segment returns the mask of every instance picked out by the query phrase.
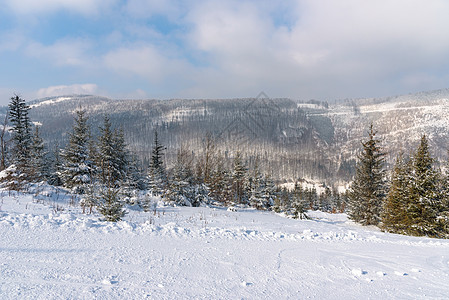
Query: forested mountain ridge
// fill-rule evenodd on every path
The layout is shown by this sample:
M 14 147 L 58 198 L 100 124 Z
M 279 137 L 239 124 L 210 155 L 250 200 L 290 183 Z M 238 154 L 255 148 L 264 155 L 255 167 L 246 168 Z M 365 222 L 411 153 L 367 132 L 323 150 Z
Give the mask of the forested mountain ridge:
M 449 145 L 449 89 L 393 97 L 346 100 L 330 104 L 312 100 L 306 102 L 288 99 L 271 99 L 262 94 L 257 98 L 234 99 L 170 100 L 113 100 L 103 97 L 82 95 L 45 98 L 29 102 L 31 120 L 41 125 L 41 135 L 47 143 L 64 146 L 73 123 L 74 112 L 80 108 L 85 109 L 92 129 L 92 134 L 96 135 L 105 114 L 109 114 L 111 122 L 115 127 L 123 126 L 126 140 L 133 152 L 143 160 L 148 159 L 152 146 L 154 130 L 158 130 L 161 141 L 167 148 L 166 158 L 168 167 L 174 161 L 177 149 L 183 146 L 196 153 L 201 152 L 205 136 L 209 133 L 214 137 L 218 150 L 231 159 L 237 150 L 241 151 L 250 166 L 258 155 L 262 169 L 277 179 L 287 180 L 302 178 L 310 178 L 330 182 L 337 180 L 349 181 L 352 175 L 355 157 L 360 148 L 360 143 L 372 121 L 388 154 L 387 161 L 392 162 L 400 149 L 407 152 L 419 143 L 419 137 L 425 133 L 429 138 L 432 151 L 439 160 L 444 161 Z
M 326 116 L 330 118 L 335 129 L 336 148 L 341 150 L 344 157 L 351 157 L 360 147 L 360 141 L 362 137 L 367 135 L 367 129 L 372 122 L 382 141 L 382 145 L 387 153 L 387 161 L 390 165 L 401 150 L 407 153 L 418 145 L 421 136 L 425 134 L 429 139 L 432 154 L 441 162 L 446 161 L 449 144 L 449 89 L 443 89 L 434 91 L 390 97 L 352 100 L 340 105 L 331 106 Z
M 73 123 L 73 113 L 80 108 L 85 109 L 92 129 L 92 134 L 96 135 L 104 115 L 108 113 L 114 127 L 123 126 L 126 140 L 131 150 L 143 160 L 148 158 L 152 148 L 154 129 L 158 130 L 161 141 L 167 148 L 165 158 L 169 167 L 181 145 L 197 153 L 201 151 L 204 139 L 208 133 L 212 135 L 219 149 L 225 157 L 232 158 L 238 149 L 250 164 L 258 155 L 263 167 L 276 178 L 292 178 L 303 177 L 310 174 L 320 178 L 328 175 L 323 173 L 324 167 L 316 168 L 315 164 L 325 159 L 322 151 L 333 137 L 328 134 L 332 129 L 316 127 L 308 117 L 305 110 L 297 106 L 296 102 L 289 99 L 270 99 L 266 98 L 209 100 L 114 100 L 93 96 L 65 96 L 31 101 L 30 117 L 33 121 L 42 124 L 41 135 L 46 141 L 63 146 L 66 142 L 66 135 Z M 326 136 L 327 142 L 320 136 Z

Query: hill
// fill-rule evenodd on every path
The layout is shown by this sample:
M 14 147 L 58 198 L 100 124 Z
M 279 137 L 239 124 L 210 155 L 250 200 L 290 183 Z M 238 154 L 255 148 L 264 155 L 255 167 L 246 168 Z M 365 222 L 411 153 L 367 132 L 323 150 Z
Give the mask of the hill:
M 400 149 L 407 153 L 415 148 L 422 134 L 426 134 L 429 138 L 433 155 L 441 161 L 446 160 L 449 141 L 449 89 L 390 97 L 336 101 L 332 104 L 313 100 L 303 101 L 288 99 L 272 99 L 261 93 L 257 98 L 233 99 L 209 99 L 193 100 L 183 99 L 161 100 L 114 100 L 103 97 L 83 95 L 45 98 L 30 102 L 32 109 L 30 113 L 32 120 L 42 124 L 41 134 L 50 145 L 64 146 L 73 122 L 74 111 L 80 108 L 87 110 L 94 136 L 105 114 L 109 114 L 114 127 L 123 126 L 125 137 L 131 149 L 146 166 L 152 145 L 154 130 L 158 130 L 163 144 L 167 146 L 166 159 L 169 167 L 175 159 L 176 151 L 182 146 L 196 153 L 201 153 L 205 137 L 209 132 L 215 138 L 217 148 L 230 160 L 237 151 L 241 151 L 250 166 L 259 156 L 263 171 L 282 181 L 291 181 L 302 178 L 324 181 L 330 184 L 351 181 L 356 156 L 361 147 L 360 142 L 365 136 L 371 121 L 383 141 L 383 147 L 388 152 L 387 161 L 392 163 Z

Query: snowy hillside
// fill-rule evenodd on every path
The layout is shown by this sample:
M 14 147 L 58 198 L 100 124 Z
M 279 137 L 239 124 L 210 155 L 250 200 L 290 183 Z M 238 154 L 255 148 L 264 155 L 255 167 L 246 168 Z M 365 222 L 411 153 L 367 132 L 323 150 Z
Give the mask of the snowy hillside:
M 352 180 L 356 156 L 361 148 L 361 140 L 366 138 L 369 125 L 372 121 L 387 154 L 387 162 L 391 165 L 401 149 L 407 154 L 416 148 L 422 134 L 426 134 L 429 139 L 432 155 L 441 162 L 446 161 L 449 144 L 449 89 L 390 97 L 336 101 L 332 104 L 314 100 L 304 101 L 288 99 L 254 98 L 232 99 L 201 99 L 193 100 L 183 99 L 161 100 L 114 100 L 103 97 L 85 95 L 52 97 L 31 101 L 30 118 L 37 124 L 41 124 L 40 132 L 47 145 L 63 147 L 67 142 L 68 133 L 73 125 L 74 112 L 81 108 L 86 110 L 93 137 L 97 135 L 105 113 L 109 115 L 113 127 L 123 128 L 129 149 L 142 161 L 148 160 L 154 138 L 154 130 L 158 130 L 163 144 L 167 147 L 165 158 L 169 169 L 173 164 L 181 144 L 197 154 L 203 150 L 203 144 L 206 134 L 212 134 L 218 150 L 232 158 L 236 150 L 240 150 L 247 161 L 252 162 L 258 155 L 262 160 L 261 169 L 275 180 L 293 182 L 300 178 L 337 186 Z M 0 115 L 7 109 L 1 106 Z
M 383 140 L 383 146 L 388 153 L 390 162 L 395 159 L 397 154 L 402 150 L 407 154 L 410 150 L 415 148 L 421 136 L 426 133 L 432 147 L 432 154 L 441 160 L 446 160 L 449 146 L 449 89 L 406 95 L 374 99 L 360 99 L 349 102 L 344 105 L 335 105 L 323 114 L 331 119 L 335 130 L 335 148 L 345 157 L 354 157 L 354 153 L 360 148 L 360 142 L 367 133 L 368 126 L 372 122 L 379 135 Z
M 146 213 L 131 207 L 124 221 L 113 223 L 101 222 L 98 214 L 88 215 L 82 214 L 79 207 L 71 204 L 71 198 L 56 190 L 43 190 L 36 196 L 2 192 L 0 211 L 0 299 L 164 299 L 355 299 L 445 299 L 449 293 L 449 241 L 443 240 L 402 236 L 383 233 L 374 228 L 361 227 L 351 222 L 342 214 L 332 215 L 311 211 L 312 220 L 300 220 L 288 219 L 277 214 L 246 209 L 231 211 L 217 207 L 183 208 L 163 206 L 155 200 L 153 209 Z

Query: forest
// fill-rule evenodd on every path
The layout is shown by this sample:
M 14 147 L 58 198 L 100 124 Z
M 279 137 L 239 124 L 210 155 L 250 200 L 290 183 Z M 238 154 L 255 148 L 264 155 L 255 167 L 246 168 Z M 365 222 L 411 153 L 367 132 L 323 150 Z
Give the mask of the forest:
M 180 143 L 170 167 L 165 160 L 167 148 L 160 140 L 165 130 L 155 127 L 149 158 L 143 164 L 125 141 L 123 125 L 113 127 L 109 114 L 104 114 L 99 128 L 91 128 L 85 109 L 76 110 L 72 128 L 67 132 L 68 142 L 64 147 L 53 146 L 50 150 L 40 135 L 40 127 L 32 124 L 29 115 L 30 107 L 20 96 L 13 96 L 9 105 L 0 139 L 1 151 L 2 186 L 11 190 L 26 191 L 32 183 L 44 182 L 51 185 L 62 187 L 77 198 L 85 213 L 91 213 L 95 210 L 102 214 L 107 221 L 118 222 L 126 213 L 127 205 L 137 205 L 144 211 L 152 210 L 149 196 L 159 196 L 170 205 L 187 206 L 216 205 L 230 207 L 240 206 L 273 211 L 295 218 L 307 218 L 307 210 L 318 210 L 335 213 L 347 213 L 352 220 L 363 225 L 375 225 L 386 231 L 403 234 L 447 238 L 449 234 L 449 175 L 435 167 L 435 161 L 430 154 L 427 137 L 423 135 L 419 146 L 414 153 L 399 155 L 393 170 L 386 170 L 385 156 L 372 124 L 369 129 L 369 138 L 361 143 L 361 151 L 357 158 L 352 184 L 346 192 L 341 193 L 334 187 L 324 185 L 319 193 L 315 187 L 304 186 L 299 178 L 290 189 L 274 178 L 262 166 L 265 158 L 256 152 L 252 155 L 239 151 L 228 152 L 218 147 L 217 136 L 207 131 L 201 139 L 201 144 L 193 149 L 190 144 Z M 280 157 L 280 165 L 290 163 Z M 5 132 L 8 125 L 10 133 Z

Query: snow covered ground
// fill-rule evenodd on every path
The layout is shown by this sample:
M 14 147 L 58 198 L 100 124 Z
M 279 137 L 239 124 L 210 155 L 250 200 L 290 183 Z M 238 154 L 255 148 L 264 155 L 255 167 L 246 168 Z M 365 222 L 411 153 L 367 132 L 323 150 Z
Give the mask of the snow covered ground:
M 383 233 L 372 227 L 362 227 L 352 223 L 342 214 L 333 215 L 312 211 L 313 220 L 298 220 L 288 219 L 273 213 L 242 209 L 235 212 L 220 208 L 158 207 L 147 214 L 131 207 L 125 221 L 115 224 L 102 222 L 99 215 L 83 215 L 78 206 L 71 206 L 67 197 L 47 192 L 48 196 L 15 195 L 0 191 L 0 299 L 258 299 L 447 299 L 449 295 L 449 240 L 409 237 Z

